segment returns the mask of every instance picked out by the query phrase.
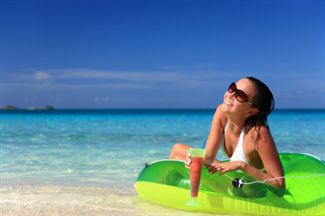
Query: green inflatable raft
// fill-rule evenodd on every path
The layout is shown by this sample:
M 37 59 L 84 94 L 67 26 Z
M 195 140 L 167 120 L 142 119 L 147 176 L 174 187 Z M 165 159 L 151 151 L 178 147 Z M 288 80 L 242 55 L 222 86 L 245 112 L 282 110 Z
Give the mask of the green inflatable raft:
M 284 167 L 286 182 L 286 190 L 270 186 L 263 182 L 254 179 L 242 172 L 230 172 L 225 175 L 220 176 L 217 174 L 212 175 L 207 172 L 206 168 L 203 168 L 201 178 L 199 195 L 197 199 L 199 205 L 194 207 L 186 205 L 190 198 L 189 169 L 185 168 L 183 161 L 165 160 L 154 162 L 145 166 L 139 175 L 136 182 L 136 189 L 139 196 L 144 199 L 169 207 L 191 211 L 220 213 L 237 214 L 266 215 L 325 215 L 325 162 L 307 154 L 285 153 L 281 153 L 280 158 Z M 239 179 L 243 180 L 243 186 L 239 188 L 233 185 L 234 179 Z

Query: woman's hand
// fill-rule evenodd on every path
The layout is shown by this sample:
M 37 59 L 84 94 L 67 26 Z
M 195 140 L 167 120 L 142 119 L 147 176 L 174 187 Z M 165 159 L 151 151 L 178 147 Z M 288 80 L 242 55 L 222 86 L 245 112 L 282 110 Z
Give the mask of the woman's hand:
M 219 176 L 227 172 L 232 171 L 238 170 L 244 168 L 245 164 L 244 162 L 240 161 L 232 161 L 230 162 L 215 162 L 210 165 L 207 165 L 208 172 L 211 174 L 213 174 L 217 172 L 220 172 Z
M 185 165 L 186 168 L 190 168 L 190 163 L 191 165 L 192 160 L 189 152 L 188 152 L 184 161 Z
M 186 154 L 186 158 L 184 160 L 185 166 L 186 168 L 190 168 L 190 167 L 192 160 L 190 153 L 189 152 Z M 203 158 L 203 165 L 205 162 L 205 158 Z

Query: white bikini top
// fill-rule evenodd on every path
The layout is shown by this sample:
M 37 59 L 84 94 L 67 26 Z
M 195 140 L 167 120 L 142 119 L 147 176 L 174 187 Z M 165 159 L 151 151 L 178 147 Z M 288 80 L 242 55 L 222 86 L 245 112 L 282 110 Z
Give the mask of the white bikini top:
M 232 155 L 229 159 L 231 160 L 229 161 L 242 161 L 248 164 L 249 163 L 245 155 L 243 146 L 244 142 L 244 130 L 242 130 L 239 138 L 238 143 L 235 150 Z M 225 134 L 223 137 L 223 147 L 224 153 L 228 156 L 226 153 L 225 148 Z M 225 128 L 225 132 L 224 133 L 226 132 L 228 126 L 228 122 Z

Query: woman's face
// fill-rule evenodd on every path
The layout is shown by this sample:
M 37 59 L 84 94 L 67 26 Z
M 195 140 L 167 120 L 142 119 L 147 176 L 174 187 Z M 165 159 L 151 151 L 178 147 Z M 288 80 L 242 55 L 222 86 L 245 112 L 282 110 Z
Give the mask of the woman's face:
M 235 113 L 244 115 L 246 117 L 250 116 L 255 108 L 252 106 L 252 102 L 256 92 L 255 88 L 253 84 L 250 80 L 243 78 L 236 82 L 232 87 L 230 91 L 227 90 L 224 95 L 223 107 L 223 111 L 226 113 Z M 255 112 L 255 110 L 253 114 L 257 113 Z

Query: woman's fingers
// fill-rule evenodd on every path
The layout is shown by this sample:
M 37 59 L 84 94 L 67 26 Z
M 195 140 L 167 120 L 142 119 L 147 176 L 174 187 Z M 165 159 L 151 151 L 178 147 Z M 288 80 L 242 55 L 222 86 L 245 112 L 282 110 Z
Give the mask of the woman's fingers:
M 239 169 L 240 163 L 236 162 L 228 162 L 220 163 L 216 163 L 209 165 L 206 166 L 209 173 L 213 174 L 217 172 L 219 172 L 219 175 L 222 175 L 227 172 L 237 170 Z
M 217 171 L 212 167 L 208 167 L 210 168 L 207 168 L 208 173 L 213 174 Z
M 190 167 L 191 161 L 190 153 L 188 151 L 188 153 L 185 159 L 184 164 L 185 162 L 185 167 L 188 168 Z
M 213 174 L 217 172 L 227 172 L 228 170 L 227 165 L 226 167 L 223 163 L 219 163 L 217 164 L 213 164 L 206 166 L 208 171 L 208 173 Z
M 190 161 L 186 160 L 185 162 L 184 160 L 185 166 L 186 168 L 190 168 Z
M 223 169 L 222 169 L 219 175 L 220 175 L 220 176 L 229 171 L 231 170 L 227 167 Z
M 217 167 L 213 165 L 209 165 L 208 167 L 207 165 L 207 169 L 208 173 L 213 174 L 219 171 L 221 171 L 221 168 L 219 167 Z

